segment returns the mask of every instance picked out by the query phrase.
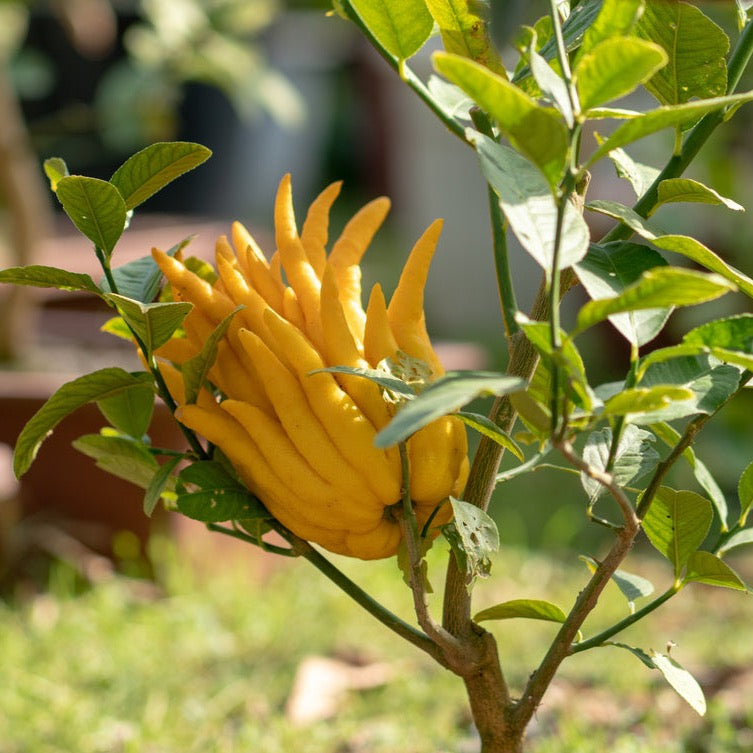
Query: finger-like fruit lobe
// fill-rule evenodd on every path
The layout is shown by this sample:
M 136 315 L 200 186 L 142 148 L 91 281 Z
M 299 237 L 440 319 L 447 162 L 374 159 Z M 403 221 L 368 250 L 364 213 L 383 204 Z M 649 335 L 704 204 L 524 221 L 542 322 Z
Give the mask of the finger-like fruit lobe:
M 375 383 L 354 375 L 320 371 L 331 366 L 372 368 L 401 351 L 426 364 L 434 380 L 443 370 L 426 333 L 422 293 L 442 223 L 436 222 L 418 239 L 388 306 L 380 287 L 375 285 L 368 310 L 363 310 L 360 261 L 390 207 L 387 198 L 376 199 L 356 213 L 327 253 L 330 209 L 341 188 L 337 183 L 326 188 L 312 204 L 299 235 L 293 209 L 290 177 L 285 175 L 279 187 L 274 212 L 276 249 L 268 260 L 244 226 L 234 222 L 230 239 L 221 236 L 216 245 L 217 280 L 210 285 L 177 259 L 154 248 L 153 256 L 170 284 L 174 298 L 194 304 L 184 324 L 184 338 L 173 338 L 157 354 L 176 402 L 178 420 L 223 450 L 244 482 L 280 522 L 297 535 L 336 553 L 367 559 L 385 558 L 396 553 L 402 535 L 390 508 L 401 501 L 402 469 L 399 448 L 378 449 L 373 437 L 390 421 L 395 409 Z M 432 536 L 452 517 L 447 497 L 461 495 L 468 473 L 466 429 L 458 419 L 447 415 L 413 435 L 408 441 L 411 496 L 419 525 L 430 524 Z M 196 404 L 184 405 L 184 390 L 175 368 L 199 353 L 215 327 L 239 306 L 219 344 L 217 356 Z

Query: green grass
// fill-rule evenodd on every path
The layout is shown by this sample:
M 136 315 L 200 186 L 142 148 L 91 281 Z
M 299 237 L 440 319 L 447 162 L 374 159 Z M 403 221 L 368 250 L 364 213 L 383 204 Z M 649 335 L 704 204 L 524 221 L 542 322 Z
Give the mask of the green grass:
M 462 684 L 407 644 L 402 644 L 302 561 L 283 561 L 272 573 L 259 578 L 250 567 L 213 565 L 210 573 L 190 567 L 163 543 L 156 554 L 161 592 L 155 597 L 140 582 L 119 576 L 80 593 L 64 565 L 54 569 L 48 592 L 21 603 L 0 605 L 0 753 L 167 753 L 191 751 L 289 753 L 432 753 L 475 750 Z M 706 720 L 698 719 L 665 685 L 659 676 L 619 649 L 598 649 L 569 659 L 531 729 L 530 753 L 742 753 L 753 748 L 747 729 L 753 721 L 753 699 L 733 714 L 712 700 Z M 753 663 L 753 646 L 749 636 L 753 604 L 742 595 L 700 587 L 701 607 L 691 593 L 621 639 L 636 645 L 663 650 L 667 639 L 678 643 L 672 654 L 702 677 L 708 668 L 734 662 Z M 284 707 L 299 661 L 309 654 L 356 653 L 365 660 L 396 663 L 395 679 L 382 687 L 350 693 L 336 718 L 299 728 L 286 721 Z M 507 550 L 495 565 L 495 577 L 476 586 L 475 599 L 478 609 L 509 597 L 548 598 L 567 607 L 586 575 L 573 556 L 573 569 L 537 556 Z M 511 684 L 519 688 L 556 628 L 544 623 L 512 621 L 494 626 Z M 401 614 L 409 615 L 410 595 L 392 563 L 341 562 L 348 572 Z M 624 614 L 625 605 L 615 588 L 595 622 Z M 639 561 L 643 574 L 653 574 L 655 563 Z M 441 580 L 440 551 L 435 557 L 437 583 Z

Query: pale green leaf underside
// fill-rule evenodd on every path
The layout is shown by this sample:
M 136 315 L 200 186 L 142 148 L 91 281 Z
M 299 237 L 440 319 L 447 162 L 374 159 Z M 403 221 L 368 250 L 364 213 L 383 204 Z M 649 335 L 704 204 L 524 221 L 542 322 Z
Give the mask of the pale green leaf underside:
M 660 671 L 667 681 L 674 689 L 699 715 L 703 716 L 706 711 L 706 701 L 701 687 L 689 672 L 673 659 L 668 656 L 651 651 L 651 659 L 655 667 Z
M 708 551 L 698 550 L 691 555 L 688 561 L 684 578 L 684 582 L 696 582 L 714 586 L 729 588 L 735 590 L 748 591 L 747 587 L 738 574 L 719 557 Z

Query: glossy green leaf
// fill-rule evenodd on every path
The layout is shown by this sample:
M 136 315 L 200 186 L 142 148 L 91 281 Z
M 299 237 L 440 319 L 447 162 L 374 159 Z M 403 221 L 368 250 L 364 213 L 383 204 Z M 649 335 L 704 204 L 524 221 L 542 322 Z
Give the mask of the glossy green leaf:
M 104 296 L 112 302 L 146 348 L 148 355 L 165 343 L 170 339 L 175 331 L 181 324 L 193 305 L 187 302 L 145 303 L 119 295 L 109 293 Z
M 176 456 L 170 458 L 162 464 L 154 475 L 146 488 L 143 503 L 144 513 L 150 518 L 157 504 L 165 492 L 174 488 L 174 479 L 172 474 L 179 464 L 186 459 L 182 456 Z
M 445 51 L 471 59 L 499 74 L 506 77 L 505 70 L 498 53 L 490 40 L 487 29 L 487 20 L 478 13 L 479 7 L 471 4 L 466 0 L 426 0 L 427 7 L 439 29 Z
M 634 604 L 637 599 L 651 595 L 654 591 L 654 586 L 649 580 L 641 576 L 619 569 L 617 569 L 612 576 L 612 579 L 628 602 L 629 607 L 632 613 L 634 610 Z M 581 555 L 580 559 L 584 561 L 593 573 L 596 569 L 599 563 L 591 557 Z
M 663 180 L 658 184 L 658 201 L 653 211 L 663 204 L 679 202 L 691 202 L 715 205 L 722 205 L 734 211 L 744 211 L 744 207 L 731 199 L 724 197 L 714 190 L 700 182 L 689 178 L 672 178 Z
M 57 186 L 59 181 L 70 174 L 67 165 L 63 159 L 58 157 L 54 157 L 44 160 L 43 167 L 45 173 L 50 182 L 50 186 L 53 192 L 57 191 Z
M 557 208 L 549 186 L 535 167 L 525 158 L 514 150 L 475 132 L 468 131 L 467 136 L 476 148 L 484 176 L 499 197 L 501 207 L 513 231 L 523 247 L 544 270 L 547 275 L 551 274 L 553 262 L 557 221 Z M 571 202 L 567 202 L 564 217 L 559 262 L 560 269 L 571 266 L 582 259 L 588 250 L 590 235 L 584 219 Z
M 582 42 L 577 54 L 579 58 L 587 53 L 600 42 L 610 38 L 628 35 L 634 28 L 644 8 L 644 0 L 603 0 L 597 16 L 584 33 Z
M 729 292 L 735 290 L 735 286 L 719 275 L 702 273 L 693 270 L 671 267 L 658 267 L 650 269 L 643 273 L 637 282 L 630 285 L 619 295 L 612 298 L 595 300 L 587 303 L 580 310 L 577 320 L 577 331 L 581 332 L 613 314 L 644 309 L 651 309 L 674 306 L 690 306 L 716 299 Z
M 474 623 L 489 620 L 500 620 L 516 618 L 532 619 L 562 623 L 568 618 L 560 607 L 548 601 L 533 599 L 517 599 L 504 602 L 480 611 L 473 616 Z
M 684 582 L 695 582 L 737 590 L 748 591 L 747 587 L 738 574 L 719 557 L 708 551 L 699 550 L 691 554 L 687 564 Z
M 67 176 L 58 181 L 56 194 L 66 213 L 80 232 L 90 240 L 109 257 L 125 228 L 127 212 L 125 203 L 119 192 L 111 183 L 94 178 L 79 176 Z
M 202 145 L 188 142 L 159 142 L 150 145 L 133 155 L 120 166 L 109 180 L 118 190 L 123 199 L 127 211 L 135 208 L 172 181 L 206 161 L 211 155 L 211 151 Z
M 237 307 L 220 322 L 203 344 L 200 353 L 183 363 L 181 368 L 185 390 L 185 404 L 195 403 L 202 387 L 208 376 L 209 371 L 216 360 L 219 343 L 225 334 L 234 316 L 243 307 Z
M 736 285 L 742 292 L 753 298 L 753 280 L 721 259 L 718 255 L 694 238 L 688 236 L 662 233 L 649 222 L 627 207 L 616 202 L 597 200 L 587 204 L 586 208 L 606 214 L 620 220 L 642 237 L 650 241 L 655 247 L 685 256 L 711 272 L 715 272 Z
M 706 711 L 706 701 L 701 687 L 689 672 L 673 659 L 668 656 L 651 651 L 651 659 L 654 665 L 662 674 L 667 681 L 673 688 L 699 715 L 703 716 Z
M 653 43 L 630 37 L 613 37 L 600 42 L 587 53 L 580 58 L 573 74 L 582 109 L 585 113 L 592 108 L 625 96 L 642 84 L 667 63 L 668 57 L 661 47 Z
M 19 267 L 13 267 L 0 270 L 0 283 L 4 283 L 45 288 L 54 288 L 62 290 L 90 292 L 100 294 L 100 290 L 88 274 L 78 273 L 43 265 L 30 265 Z
M 489 577 L 493 555 L 499 548 L 499 533 L 495 522 L 487 513 L 472 504 L 450 497 L 450 502 L 453 509 L 453 521 L 442 528 L 442 533 L 450 544 L 460 570 L 466 574 L 466 580 L 469 584 L 477 577 Z
M 366 27 L 383 48 L 400 61 L 406 60 L 419 51 L 429 37 L 433 29 L 434 21 L 424 0 L 350 0 L 350 4 Z
M 706 537 L 713 517 L 712 506 L 709 500 L 691 491 L 678 491 L 663 486 L 658 490 L 646 515 L 643 520 L 643 528 L 653 546 L 673 564 L 675 577 L 679 577 L 691 554 L 698 549 Z
M 522 462 L 524 458 L 523 452 L 516 442 L 496 424 L 484 415 L 470 412 L 460 411 L 454 414 L 468 426 L 482 434 L 512 453 L 516 458 Z
M 479 64 L 462 57 L 445 53 L 434 53 L 433 59 L 436 70 L 467 93 L 478 105 L 496 120 L 502 132 L 512 145 L 529 159 L 545 176 L 550 189 L 554 188 L 562 178 L 569 140 L 567 128 L 562 118 L 556 110 L 542 106 L 518 87 Z
M 688 447 L 683 451 L 683 456 L 692 470 L 695 477 L 701 487 L 709 496 L 723 524 L 727 524 L 728 509 L 725 495 L 702 460 L 697 456 L 692 447 Z M 651 428 L 653 433 L 663 441 L 671 448 L 675 447 L 682 437 L 671 425 L 662 422 L 652 424 Z
M 729 40 L 725 32 L 696 6 L 685 2 L 648 2 L 635 30 L 641 36 L 662 46 L 669 58 L 669 64 L 646 83 L 646 87 L 664 106 L 684 103 L 694 99 L 704 99 L 723 95 L 727 87 L 726 55 L 729 49 Z
M 745 103 L 753 99 L 753 91 L 740 94 L 688 102 L 681 105 L 663 106 L 644 113 L 621 124 L 597 149 L 589 158 L 585 167 L 589 167 L 615 148 L 622 147 L 668 127 L 680 127 L 693 122 L 707 113 Z
M 153 302 L 157 295 L 162 277 L 162 272 L 151 255 L 128 262 L 116 268 L 112 272 L 118 292 L 121 296 L 145 303 Z M 167 253 L 171 256 L 187 246 L 192 238 L 188 238 L 170 248 Z M 111 292 L 107 278 L 101 280 L 102 290 L 106 292 Z
M 747 353 L 753 353 L 753 314 L 745 313 L 742 314 L 715 320 L 703 324 L 688 332 L 683 338 L 683 343 L 691 345 L 699 345 L 710 348 L 715 347 Z
M 593 26 L 601 11 L 601 2 L 580 2 L 571 11 L 562 26 L 562 34 L 566 49 L 571 51 L 578 47 L 584 40 L 589 31 Z M 538 52 L 547 60 L 551 60 L 557 57 L 557 44 L 553 34 Z M 528 72 L 524 68 L 516 76 L 514 80 L 518 80 Z M 505 8 L 504 4 L 499 4 L 500 8 Z
M 608 417 L 621 416 L 637 416 L 647 413 L 655 413 L 674 403 L 693 400 L 695 394 L 689 389 L 672 385 L 661 385 L 648 388 L 642 387 L 624 389 L 606 401 L 604 406 L 603 415 Z
M 176 504 L 179 511 L 190 518 L 204 522 L 219 522 L 269 516 L 245 487 L 235 479 L 216 461 L 199 461 L 188 466 L 179 473 L 176 489 L 178 495 Z
M 97 467 L 117 477 L 128 481 L 142 488 L 146 489 L 159 466 L 155 459 L 143 444 L 122 436 L 98 434 L 83 435 L 72 442 L 73 448 L 95 460 Z
M 405 440 L 420 429 L 442 416 L 453 413 L 476 398 L 483 396 L 507 394 L 525 389 L 526 384 L 524 380 L 499 373 L 466 371 L 468 372 L 449 372 L 428 386 L 417 397 L 403 405 L 389 424 L 376 435 L 374 442 L 377 447 L 391 447 Z
M 740 505 L 740 513 L 739 522 L 740 526 L 745 526 L 748 514 L 753 506 L 753 461 L 743 470 L 738 482 L 738 494 Z
M 703 244 L 692 237 L 680 235 L 664 235 L 652 240 L 653 245 L 658 248 L 680 254 L 694 261 L 704 268 L 721 276 L 733 283 L 744 293 L 749 297 L 753 299 L 753 280 L 749 277 L 725 262 L 714 252 L 709 249 Z
M 705 354 L 698 356 L 689 356 L 677 358 L 652 365 L 642 376 L 639 384 L 643 387 L 670 385 L 687 388 L 693 392 L 693 399 L 685 403 L 674 402 L 657 413 L 643 416 L 640 422 L 668 421 L 699 413 L 712 414 L 722 406 L 738 388 L 740 380 L 739 370 L 732 366 L 722 364 Z
M 28 470 L 44 440 L 53 430 L 62 419 L 84 405 L 110 397 L 138 385 L 151 384 L 153 379 L 149 373 L 132 374 L 119 368 L 106 368 L 80 377 L 65 384 L 56 391 L 25 425 L 16 442 L 14 456 L 14 472 L 19 478 Z
M 131 388 L 124 390 L 113 396 L 100 399 L 97 403 L 99 409 L 105 417 L 119 432 L 137 440 L 142 438 L 147 432 L 153 415 L 155 396 L 155 391 L 151 384 L 140 384 Z
M 655 438 L 653 434 L 628 423 L 623 430 L 611 470 L 615 482 L 621 487 L 631 486 L 654 469 L 661 458 L 653 445 Z M 589 434 L 583 449 L 583 458 L 591 468 L 601 471 L 606 471 L 613 439 L 612 429 L 608 426 Z M 589 499 L 589 503 L 592 504 L 607 491 L 601 483 L 581 472 L 581 483 Z
M 627 287 L 637 282 L 643 272 L 659 266 L 666 266 L 666 262 L 660 254 L 647 246 L 626 242 L 616 242 L 601 246 L 592 244 L 586 256 L 575 265 L 575 272 L 591 299 L 599 299 L 623 293 Z M 641 346 L 651 341 L 663 328 L 671 312 L 672 306 L 654 309 L 643 309 L 610 316 L 609 320 L 624 337 L 634 345 Z

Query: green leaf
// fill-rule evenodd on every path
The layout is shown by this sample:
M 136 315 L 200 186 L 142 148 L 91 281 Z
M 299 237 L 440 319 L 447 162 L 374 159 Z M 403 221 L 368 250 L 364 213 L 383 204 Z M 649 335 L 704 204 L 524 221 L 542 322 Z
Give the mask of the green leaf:
M 560 112 L 569 128 L 573 127 L 575 120 L 567 84 L 564 80 L 534 48 L 533 43 L 529 51 L 530 65 L 533 76 L 542 94 L 552 102 Z
M 72 442 L 74 448 L 95 460 L 97 467 L 117 477 L 128 481 L 144 489 L 148 487 L 159 466 L 155 459 L 149 452 L 144 445 L 131 439 L 116 435 L 91 434 L 82 436 Z
M 227 315 L 217 326 L 203 344 L 200 353 L 183 363 L 181 368 L 185 389 L 185 403 L 190 404 L 195 403 L 202 386 L 207 378 L 209 371 L 216 360 L 219 343 L 226 332 L 235 314 L 244 307 L 239 306 Z
M 704 268 L 721 276 L 733 283 L 744 293 L 749 297 L 753 299 L 753 280 L 722 260 L 718 255 L 709 249 L 703 244 L 692 237 L 680 235 L 664 235 L 652 240 L 653 246 L 680 254 L 694 261 Z
M 101 294 L 100 290 L 88 274 L 78 273 L 43 265 L 30 265 L 21 267 L 13 267 L 0 270 L 0 283 L 5 283 L 46 288 L 54 288 L 69 291 L 81 291 Z
M 336 366 L 320 369 L 315 370 L 309 373 L 312 374 L 322 372 L 339 373 L 362 377 L 377 384 L 389 393 L 409 399 L 416 397 L 416 390 L 408 383 L 403 380 L 389 374 L 382 370 L 357 367 Z
M 721 28 L 702 13 L 700 9 L 686 2 L 648 2 L 635 30 L 643 37 L 661 45 L 669 56 L 669 65 L 660 71 L 646 84 L 646 88 L 664 105 L 673 105 L 687 102 L 691 100 L 722 96 L 727 89 L 727 72 L 725 58 L 729 49 L 729 39 Z
M 147 349 L 147 356 L 169 340 L 192 308 L 192 304 L 187 302 L 145 303 L 119 295 L 108 293 L 104 297 L 113 303 L 117 309 Z
M 175 469 L 185 458 L 181 456 L 170 457 L 165 463 L 163 463 L 152 477 L 152 478 L 145 491 L 143 502 L 144 513 L 150 518 L 157 504 L 165 491 L 174 485 L 172 477 L 172 473 Z
M 406 60 L 419 51 L 431 34 L 434 22 L 424 0 L 350 0 L 351 5 L 364 25 L 384 49 L 400 61 Z
M 260 517 L 268 517 L 268 514 L 244 486 L 235 479 L 216 461 L 199 461 L 188 466 L 181 471 L 178 477 L 177 490 L 178 496 L 176 505 L 179 511 L 190 518 L 204 522 L 219 522 Z
M 459 411 L 455 415 L 468 426 L 482 434 L 512 453 L 519 460 L 523 463 L 524 457 L 523 452 L 516 442 L 496 424 L 487 417 L 481 414 L 469 412 Z
M 668 58 L 663 49 L 658 45 L 635 38 L 625 37 L 613 37 L 600 42 L 587 53 L 581 57 L 573 72 L 582 110 L 586 112 L 596 106 L 625 96 L 647 80 L 657 71 L 667 64 Z
M 711 321 L 697 327 L 687 333 L 683 338 L 683 343 L 691 345 L 700 345 L 706 347 L 715 347 L 747 353 L 753 353 L 753 314 L 746 313 Z
M 499 548 L 499 535 L 496 524 L 490 516 L 475 505 L 450 497 L 450 502 L 453 509 L 453 520 L 442 528 L 442 533 L 450 544 L 459 569 L 466 574 L 466 581 L 469 585 L 477 577 L 487 578 L 491 569 L 491 557 Z
M 485 609 L 474 615 L 473 621 L 478 623 L 487 620 L 499 620 L 517 618 L 522 618 L 564 623 L 567 617 L 563 610 L 556 605 L 548 601 L 533 599 L 517 599 L 507 601 Z
M 671 267 L 657 267 L 645 271 L 636 283 L 631 284 L 617 297 L 595 300 L 587 303 L 581 308 L 577 318 L 577 333 L 581 332 L 613 314 L 629 311 L 675 306 L 690 306 L 713 300 L 731 291 L 735 290 L 735 286 L 717 274 L 707 274 L 687 269 Z
M 615 482 L 621 487 L 630 486 L 653 470 L 661 458 L 653 446 L 655 439 L 653 434 L 629 423 L 624 427 L 611 470 Z M 583 459 L 593 468 L 600 471 L 606 471 L 613 439 L 612 429 L 608 426 L 600 430 L 592 432 L 588 435 L 583 451 Z M 581 483 L 592 505 L 606 491 L 603 485 L 582 472 Z
M 151 384 L 153 379 L 149 373 L 132 374 L 119 368 L 106 368 L 80 377 L 65 384 L 56 391 L 25 425 L 17 440 L 14 455 L 14 473 L 19 478 L 27 471 L 34 459 L 42 443 L 62 419 L 83 405 L 110 397 L 138 385 Z
M 561 340 L 561 347 L 555 350 L 551 343 L 551 329 L 548 323 L 531 320 L 523 314 L 517 313 L 516 320 L 533 346 L 544 358 L 539 366 L 550 372 L 554 361 L 564 371 L 575 394 L 575 399 L 585 411 L 592 410 L 592 395 L 588 382 L 584 363 L 580 354 L 574 343 L 564 332 L 560 332 Z M 547 383 L 545 392 L 549 393 L 550 385 Z
M 635 656 L 646 666 L 650 669 L 657 669 L 651 657 L 642 649 L 618 642 L 607 642 L 603 645 L 618 647 L 628 651 Z
M 711 503 L 705 498 L 691 491 L 678 491 L 662 486 L 657 492 L 643 521 L 643 528 L 653 546 L 673 564 L 675 577 L 679 577 L 690 556 L 703 542 L 708 532 L 713 516 Z
M 45 160 L 43 164 L 44 171 L 50 182 L 50 187 L 54 193 L 57 189 L 58 182 L 63 178 L 69 176 L 68 168 L 64 160 L 58 157 L 53 157 Z
M 579 58 L 584 55 L 600 42 L 610 38 L 627 35 L 631 32 L 644 9 L 644 0 L 604 0 L 595 19 L 585 32 L 582 43 L 577 54 Z
M 151 255 L 131 261 L 112 270 L 118 294 L 144 303 L 149 303 L 155 300 L 158 293 L 162 276 L 162 272 Z M 193 237 L 189 237 L 172 247 L 167 253 L 171 256 L 186 247 Z M 111 292 L 107 278 L 101 280 L 102 288 L 105 292 Z
M 637 599 L 648 596 L 654 592 L 654 585 L 647 579 L 637 575 L 623 570 L 617 569 L 613 574 L 611 578 L 613 580 L 627 600 L 631 613 L 634 611 L 634 604 Z M 579 558 L 584 561 L 591 571 L 594 572 L 598 566 L 598 562 L 591 557 L 581 555 Z
M 680 127 L 693 122 L 707 113 L 745 103 L 753 99 L 753 91 L 740 94 L 688 102 L 680 105 L 664 106 L 644 113 L 623 123 L 605 140 L 590 157 L 585 167 L 589 167 L 615 148 L 622 147 L 668 127 Z
M 188 142 L 159 142 L 150 145 L 133 155 L 120 166 L 109 180 L 117 189 L 122 197 L 127 210 L 132 210 L 176 178 L 198 166 L 211 156 L 211 151 L 202 145 Z
M 487 32 L 487 20 L 477 13 L 478 6 L 472 5 L 465 0 L 426 0 L 427 7 L 439 29 L 445 51 L 471 59 L 501 75 L 507 76 L 498 53 L 492 44 Z
M 747 587 L 738 574 L 719 557 L 708 551 L 699 550 L 693 553 L 689 558 L 684 579 L 684 583 L 695 582 L 737 590 L 748 591 Z
M 715 205 L 722 205 L 734 211 L 744 211 L 744 207 L 731 199 L 725 197 L 709 187 L 695 180 L 687 178 L 672 178 L 663 180 L 658 184 L 658 201 L 653 211 L 663 204 L 678 202 L 691 202 Z
M 741 509 L 739 520 L 739 525 L 743 527 L 746 523 L 748 514 L 753 506 L 753 461 L 743 470 L 738 482 L 738 495 Z
M 637 198 L 642 196 L 653 183 L 660 171 L 656 168 L 652 166 L 640 163 L 634 160 L 623 150 L 618 148 L 610 151 L 609 156 L 614 165 L 618 177 L 623 178 L 629 181 Z
M 739 370 L 734 367 L 719 363 L 714 359 L 704 355 L 678 358 L 651 366 L 641 377 L 640 385 L 644 387 L 668 385 L 690 389 L 693 394 L 693 400 L 686 403 L 673 403 L 661 412 L 641 417 L 641 423 L 672 420 L 699 413 L 714 414 L 738 388 L 740 380 Z
M 659 385 L 648 388 L 642 387 L 625 389 L 607 400 L 604 406 L 603 415 L 608 417 L 617 416 L 637 416 L 647 413 L 655 413 L 674 403 L 688 401 L 694 399 L 694 394 L 690 389 L 669 385 Z
M 524 380 L 495 372 L 449 372 L 436 381 L 429 384 L 417 397 L 403 405 L 389 424 L 377 433 L 374 442 L 376 446 L 384 448 L 393 446 L 403 441 L 422 428 L 442 416 L 453 413 L 466 404 L 481 396 L 501 395 L 522 390 L 526 387 Z
M 551 192 L 562 178 L 569 142 L 567 127 L 557 111 L 540 105 L 535 100 L 509 81 L 474 62 L 460 56 L 437 52 L 432 57 L 436 70 L 462 89 L 484 110 L 497 121 L 502 132 L 514 147 L 528 158 L 545 176 Z
M 67 176 L 58 181 L 56 194 L 66 213 L 80 232 L 90 240 L 109 257 L 125 228 L 127 213 L 126 206 L 119 192 L 112 184 L 102 180 L 81 176 Z
M 500 205 L 513 231 L 523 247 L 544 270 L 547 276 L 551 275 L 554 256 L 557 221 L 557 208 L 549 186 L 535 167 L 524 157 L 515 151 L 480 134 L 469 130 L 466 137 L 477 149 L 483 174 L 500 199 Z M 573 265 L 584 257 L 588 249 L 590 234 L 584 218 L 571 203 L 566 201 L 558 266 L 563 269 Z
M 627 242 L 616 242 L 601 246 L 592 244 L 586 256 L 575 265 L 575 272 L 592 300 L 622 294 L 627 287 L 637 282 L 643 272 L 656 267 L 668 265 L 659 253 L 646 246 Z M 651 341 L 663 328 L 672 310 L 672 306 L 654 309 L 644 309 L 610 316 L 609 320 L 622 335 L 634 345 L 641 346 Z
M 701 266 L 720 275 L 734 284 L 749 297 L 753 297 L 753 280 L 722 260 L 718 255 L 694 238 L 682 235 L 664 234 L 655 228 L 646 220 L 629 208 L 615 202 L 596 200 L 586 205 L 588 209 L 600 212 L 619 219 L 640 236 L 652 242 L 655 247 L 680 254 L 694 261 Z
M 586 204 L 585 208 L 589 210 L 601 213 L 619 220 L 636 233 L 642 237 L 651 240 L 663 235 L 662 231 L 656 228 L 646 219 L 637 214 L 634 210 L 618 202 L 607 200 L 594 200 Z
M 701 716 L 705 714 L 706 704 L 702 689 L 692 675 L 673 659 L 668 656 L 651 651 L 651 659 L 655 667 L 660 671 L 667 681 L 684 700 Z
M 726 527 L 728 512 L 726 498 L 708 469 L 701 459 L 697 457 L 691 446 L 683 451 L 683 456 L 692 470 L 696 479 L 701 487 L 709 496 L 719 516 L 723 526 Z M 670 447 L 675 447 L 680 440 L 680 434 L 673 427 L 666 423 L 661 422 L 652 424 L 652 432 Z
M 728 538 L 718 550 L 719 557 L 723 555 L 735 548 L 744 545 L 753 544 L 753 528 L 749 528 L 738 531 Z
M 153 413 L 155 396 L 153 385 L 149 384 L 143 385 L 139 384 L 110 397 L 103 398 L 97 402 L 98 407 L 105 417 L 119 432 L 137 440 L 142 438 L 146 433 L 149 427 Z

